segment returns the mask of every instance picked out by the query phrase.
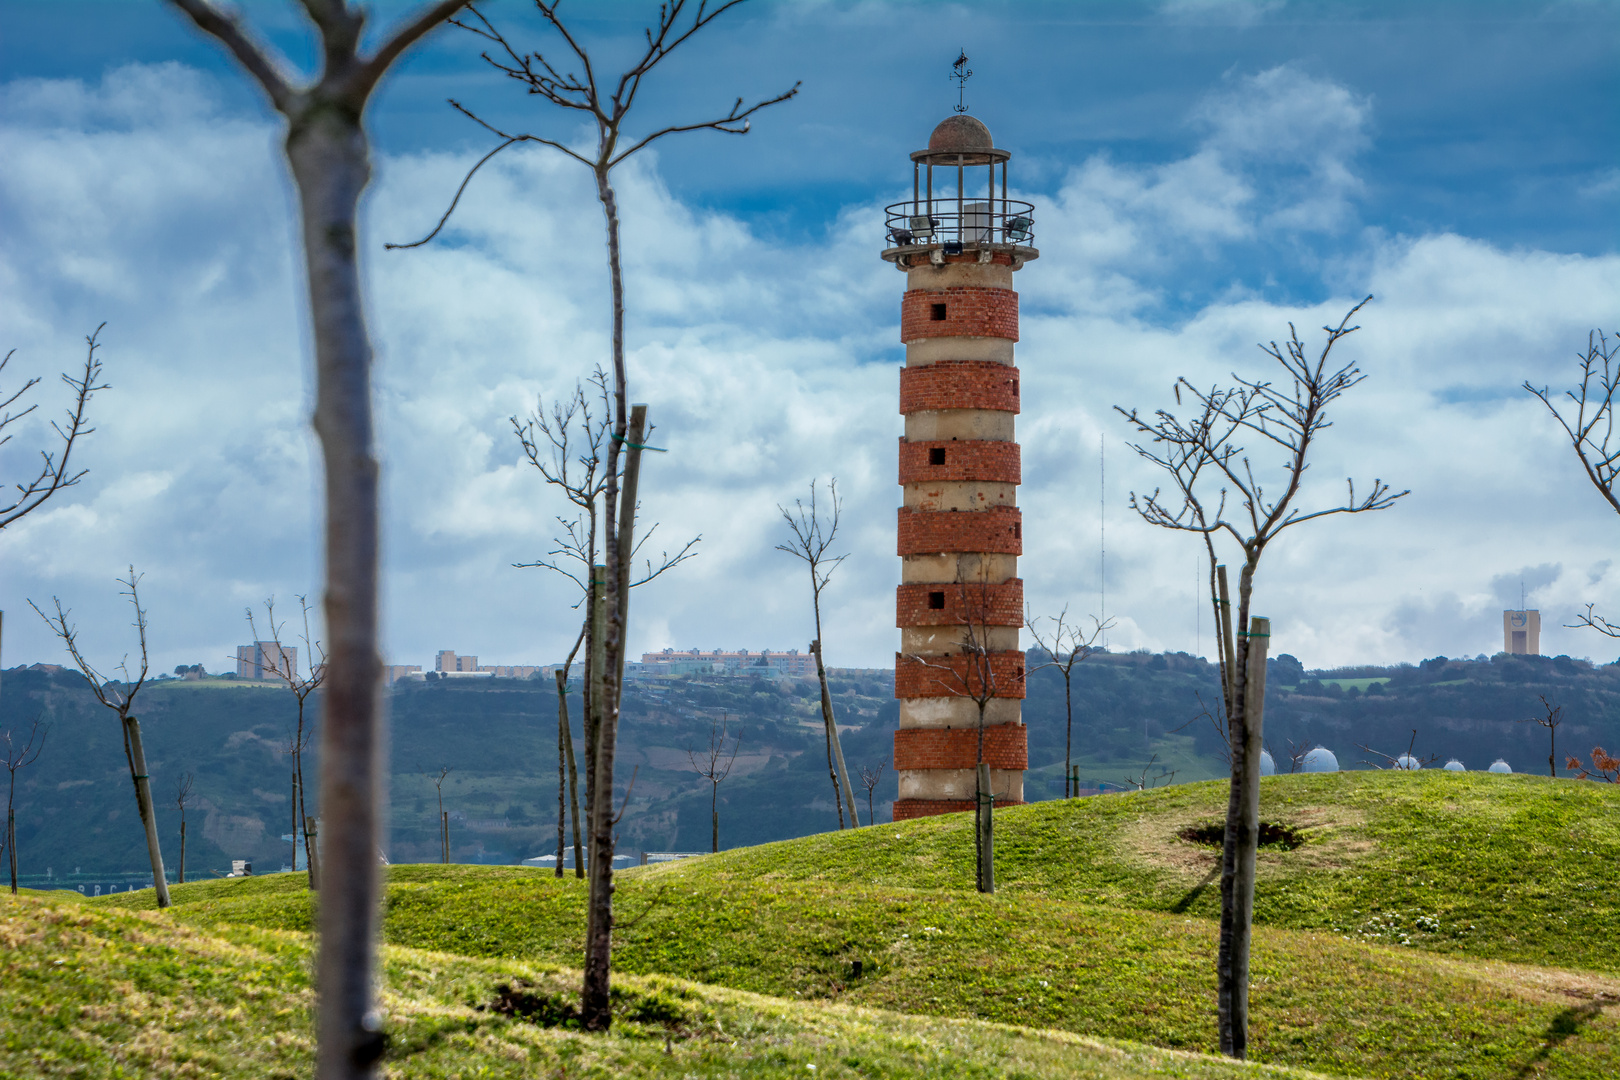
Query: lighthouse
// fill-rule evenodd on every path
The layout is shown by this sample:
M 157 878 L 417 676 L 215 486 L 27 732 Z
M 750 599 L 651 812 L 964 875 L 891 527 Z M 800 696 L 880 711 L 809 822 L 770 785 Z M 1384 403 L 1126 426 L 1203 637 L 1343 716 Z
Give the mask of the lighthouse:
M 925 149 L 913 153 L 913 197 L 887 207 L 887 246 L 881 257 L 907 275 L 901 310 L 901 339 L 907 351 L 898 393 L 905 431 L 899 442 L 898 479 L 903 493 L 896 532 L 902 574 L 895 605 L 901 638 L 894 675 L 900 715 L 893 756 L 899 784 L 895 820 L 975 809 L 979 766 L 987 765 L 995 806 L 1022 803 L 1028 741 L 1021 717 L 1025 664 L 1019 640 L 1025 602 L 1017 565 L 1024 529 L 1016 497 L 1022 469 L 1014 425 L 1021 401 L 1014 352 L 1020 329 L 1013 274 L 1039 254 L 1034 245 L 1034 206 L 1007 197 L 1008 151 L 996 148 L 987 125 L 959 110 L 935 128 Z

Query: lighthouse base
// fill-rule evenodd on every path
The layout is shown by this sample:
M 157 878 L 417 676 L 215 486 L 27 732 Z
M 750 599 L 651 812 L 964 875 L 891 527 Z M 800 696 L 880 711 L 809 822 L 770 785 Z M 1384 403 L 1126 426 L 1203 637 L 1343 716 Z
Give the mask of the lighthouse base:
M 970 812 L 974 810 L 974 800 L 970 798 L 965 800 L 955 799 L 905 799 L 897 800 L 893 805 L 893 820 L 897 822 L 910 819 L 959 812 Z M 996 801 L 996 808 L 1026 804 L 1021 800 Z

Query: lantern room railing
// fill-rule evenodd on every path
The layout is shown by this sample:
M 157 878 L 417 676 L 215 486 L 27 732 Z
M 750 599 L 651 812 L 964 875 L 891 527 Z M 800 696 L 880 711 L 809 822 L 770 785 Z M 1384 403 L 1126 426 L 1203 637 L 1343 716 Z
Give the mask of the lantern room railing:
M 886 236 L 890 247 L 944 247 L 947 253 L 981 245 L 1007 245 L 1019 247 L 1034 247 L 1034 207 L 1032 203 L 1007 199 L 961 201 L 935 199 L 931 208 L 926 201 L 907 200 L 886 207 Z

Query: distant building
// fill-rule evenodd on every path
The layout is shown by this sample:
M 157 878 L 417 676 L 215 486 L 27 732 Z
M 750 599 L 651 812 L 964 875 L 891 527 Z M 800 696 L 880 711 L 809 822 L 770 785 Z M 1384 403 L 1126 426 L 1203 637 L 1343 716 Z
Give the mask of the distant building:
M 679 651 L 668 647 L 660 652 L 642 654 L 640 674 L 646 677 L 672 677 L 695 674 L 738 675 L 756 674 L 795 677 L 814 676 L 816 669 L 813 654 L 790 650 L 784 653 L 765 650 L 754 652 L 744 649 L 736 651 L 690 649 Z
M 389 665 L 384 667 L 384 676 L 385 684 L 390 686 L 399 681 L 414 675 L 420 675 L 422 670 L 420 665 Z
M 436 654 L 434 670 L 440 672 L 477 672 L 478 668 L 476 656 L 458 656 L 453 650 L 443 650 Z
M 1507 611 L 1503 612 L 1504 642 L 1504 652 L 1516 655 L 1540 655 L 1540 618 L 1539 611 L 1533 610 Z
M 541 665 L 492 665 L 476 667 L 476 671 L 480 673 L 487 673 L 497 678 L 528 679 L 545 670 Z
M 297 648 L 284 646 L 272 641 L 260 641 L 250 645 L 239 646 L 236 651 L 237 665 L 236 674 L 238 678 L 260 680 L 277 678 L 279 672 L 286 677 L 296 678 L 298 673 Z

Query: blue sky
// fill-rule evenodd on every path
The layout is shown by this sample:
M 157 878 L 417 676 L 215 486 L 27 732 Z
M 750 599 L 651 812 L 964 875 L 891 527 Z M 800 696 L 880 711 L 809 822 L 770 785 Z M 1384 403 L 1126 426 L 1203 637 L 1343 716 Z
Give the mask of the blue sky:
M 672 537 L 704 533 L 701 557 L 638 597 L 634 648 L 805 646 L 804 584 L 781 554 L 774 506 L 834 473 L 845 491 L 851 556 L 830 594 L 829 656 L 842 665 L 886 665 L 893 653 L 895 385 L 900 277 L 878 260 L 880 208 L 910 187 L 907 157 L 956 100 L 948 65 L 962 46 L 972 57 L 968 104 L 1012 153 L 1013 192 L 1036 203 L 1042 258 L 1019 273 L 1023 326 L 1026 582 L 1035 611 L 1098 610 L 1098 527 L 1106 519 L 1108 602 L 1116 647 L 1196 648 L 1195 546 L 1132 521 L 1126 492 L 1154 486 L 1111 406 L 1168 406 L 1171 380 L 1265 371 L 1255 342 L 1322 323 L 1374 292 L 1349 351 L 1370 376 L 1345 402 L 1313 471 L 1325 499 L 1346 474 L 1414 489 L 1395 511 L 1301 528 L 1267 555 L 1256 607 L 1308 666 L 1494 652 L 1502 607 L 1524 587 L 1545 612 L 1547 650 L 1605 656 L 1605 643 L 1555 627 L 1588 602 L 1620 609 L 1620 570 L 1609 566 L 1615 522 L 1519 382 L 1563 382 L 1590 327 L 1614 328 L 1620 292 L 1620 10 L 1614 3 L 749 4 L 675 56 L 650 87 L 645 123 L 690 118 L 803 81 L 800 98 L 762 114 L 746 139 L 703 134 L 670 141 L 623 173 L 633 379 L 673 453 L 652 468 L 646 509 Z M 113 578 L 131 560 L 149 573 L 158 661 L 223 666 L 249 602 L 317 590 L 316 478 L 289 191 L 276 156 L 278 126 L 247 82 L 160 3 L 0 2 L 0 336 L 19 372 L 62 371 L 103 318 L 109 379 L 82 485 L 0 538 L 6 664 L 56 655 L 25 603 L 61 594 L 108 656 L 121 648 Z M 580 168 L 540 151 L 510 153 L 478 177 L 443 244 L 406 255 L 379 246 L 422 233 L 488 139 L 443 103 L 455 96 L 499 122 L 569 139 L 579 132 L 484 70 L 466 34 L 441 33 L 395 73 L 369 114 L 378 158 L 366 219 L 387 492 L 387 636 L 390 661 L 426 663 L 443 647 L 501 662 L 552 661 L 573 633 L 565 585 L 509 566 L 543 553 L 557 506 L 518 460 L 505 419 L 567 389 L 605 355 L 600 216 Z M 583 32 L 610 67 L 650 12 L 630 3 L 577 5 Z M 307 38 L 289 3 L 243 5 L 288 57 L 307 59 Z M 487 9 L 537 43 L 525 4 L 506 0 Z M 28 440 L 17 439 L 0 460 L 16 472 Z M 1107 446 L 1109 483 L 1099 492 L 1098 445 Z

